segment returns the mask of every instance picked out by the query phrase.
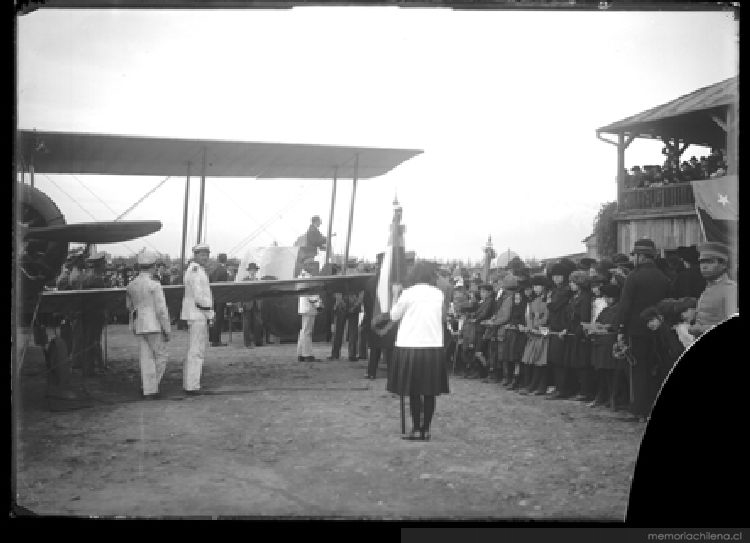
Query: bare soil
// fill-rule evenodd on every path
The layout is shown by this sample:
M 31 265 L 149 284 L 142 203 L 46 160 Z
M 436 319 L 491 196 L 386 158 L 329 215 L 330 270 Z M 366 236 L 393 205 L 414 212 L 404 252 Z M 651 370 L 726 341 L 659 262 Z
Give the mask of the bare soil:
M 136 342 L 125 325 L 108 326 L 108 372 L 103 375 L 77 381 L 90 395 L 90 401 L 75 403 L 45 398 L 46 376 L 42 359 L 30 348 L 13 394 L 15 503 L 39 515 L 164 517 L 207 516 L 409 519 L 545 519 L 624 520 L 631 480 L 644 425 L 622 420 L 623 414 L 573 401 L 550 401 L 534 396 L 521 396 L 496 384 L 451 377 L 451 393 L 438 397 L 431 442 L 413 442 L 400 439 L 399 398 L 385 391 L 385 368 L 381 365 L 377 381 L 363 379 L 366 361 L 325 361 L 331 344 L 315 343 L 316 362 L 297 363 L 295 344 L 244 348 L 239 332 L 228 347 L 209 347 L 201 384 L 210 394 L 186 398 L 182 391 L 182 361 L 187 348 L 187 332 L 175 330 L 169 346 L 170 359 L 162 385 L 163 400 L 141 401 Z

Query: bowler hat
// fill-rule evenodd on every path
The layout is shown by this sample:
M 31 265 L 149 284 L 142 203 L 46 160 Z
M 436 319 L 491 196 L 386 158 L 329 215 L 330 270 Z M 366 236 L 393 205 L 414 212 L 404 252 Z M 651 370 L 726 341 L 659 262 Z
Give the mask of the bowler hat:
M 699 253 L 695 246 L 691 245 L 692 246 L 679 246 L 676 251 L 677 256 L 687 262 L 694 263 L 698 262 L 699 258 Z
M 258 270 L 259 268 L 255 262 L 251 262 L 247 265 L 246 269 L 249 270 Z
M 729 249 L 727 245 L 719 242 L 705 242 L 698 247 L 699 254 L 699 258 L 702 259 L 718 258 L 727 261 L 729 258 Z
M 655 256 L 658 254 L 656 247 L 654 243 L 651 239 L 643 238 L 636 241 L 633 248 L 631 255 L 642 254 L 644 255 Z
M 629 262 L 630 260 L 628 256 L 622 253 L 618 253 L 612 256 L 612 263 L 616 266 Z

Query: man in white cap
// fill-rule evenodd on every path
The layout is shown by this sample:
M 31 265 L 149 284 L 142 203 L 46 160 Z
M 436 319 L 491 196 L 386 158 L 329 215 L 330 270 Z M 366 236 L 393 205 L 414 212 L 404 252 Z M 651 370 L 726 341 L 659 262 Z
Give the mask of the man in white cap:
M 314 323 L 318 312 L 322 310 L 322 303 L 319 295 L 304 295 L 299 297 L 298 308 L 298 313 L 301 317 L 301 327 L 298 338 L 297 349 L 298 361 L 316 361 L 312 351 Z M 302 270 L 298 277 L 303 278 L 312 277 L 312 271 L 316 263 L 311 257 L 304 261 Z
M 159 281 L 153 278 L 157 257 L 156 253 L 144 249 L 136 256 L 140 274 L 126 286 L 126 302 L 130 317 L 130 328 L 137 337 L 140 349 L 140 363 L 142 383 L 142 394 L 145 399 L 157 399 L 159 395 L 159 384 L 164 373 L 168 356 L 165 342 L 169 341 L 171 329 L 169 316 L 162 287 Z
M 208 244 L 201 243 L 193 247 L 194 258 L 187 268 L 184 275 L 184 294 L 180 318 L 188 322 L 189 346 L 183 370 L 183 388 L 189 395 L 200 394 L 200 380 L 203 362 L 208 342 L 208 328 L 212 323 L 214 318 L 213 301 L 209 280 L 206 270 L 210 252 Z

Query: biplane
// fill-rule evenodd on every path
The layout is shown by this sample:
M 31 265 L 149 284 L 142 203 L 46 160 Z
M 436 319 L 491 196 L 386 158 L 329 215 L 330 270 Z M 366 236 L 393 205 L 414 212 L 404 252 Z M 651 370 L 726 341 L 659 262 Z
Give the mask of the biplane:
M 34 174 L 82 174 L 170 176 L 185 177 L 185 192 L 181 255 L 180 262 L 185 263 L 187 213 L 191 174 L 199 165 L 200 197 L 197 241 L 202 240 L 205 183 L 208 177 L 221 177 L 267 179 L 332 179 L 332 193 L 328 237 L 329 241 L 338 179 L 352 177 L 353 183 L 344 261 L 348 259 L 357 181 L 382 175 L 422 152 L 422 150 L 302 144 L 293 144 L 164 138 L 102 134 L 20 130 L 17 134 L 16 162 L 25 182 L 17 183 L 15 212 L 17 226 L 15 259 L 16 267 L 14 306 L 15 325 L 30 324 L 37 314 L 64 313 L 71 310 L 117 310 L 125 307 L 125 288 L 56 291 L 45 289 L 58 273 L 67 255 L 69 242 L 106 243 L 130 240 L 158 231 L 161 227 L 160 221 L 120 221 L 67 224 L 60 210 L 50 198 L 34 187 Z M 260 297 L 276 298 L 323 292 L 354 292 L 363 290 L 374 274 L 350 273 L 343 269 L 343 274 L 259 281 L 210 284 L 215 302 L 244 302 Z M 168 307 L 178 312 L 184 289 L 178 285 L 164 286 Z M 330 244 L 325 256 L 325 263 L 331 262 Z M 296 302 L 286 306 L 296 308 Z

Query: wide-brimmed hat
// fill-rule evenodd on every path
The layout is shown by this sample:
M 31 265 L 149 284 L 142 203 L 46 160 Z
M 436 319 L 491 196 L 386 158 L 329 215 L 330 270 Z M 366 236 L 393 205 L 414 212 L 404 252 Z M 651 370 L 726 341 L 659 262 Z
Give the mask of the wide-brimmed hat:
M 626 263 L 630 262 L 630 260 L 628 256 L 622 253 L 617 253 L 611 258 L 612 263 L 616 266 Z
M 651 239 L 643 238 L 636 241 L 632 250 L 631 255 L 641 254 L 651 256 L 656 256 L 658 252 L 654 243 Z
M 582 270 L 576 270 L 571 273 L 569 277 L 569 281 L 574 283 L 580 286 L 586 286 L 590 284 L 591 277 L 588 273 Z
M 516 290 L 518 287 L 518 278 L 513 275 L 509 274 L 504 277 L 502 281 L 502 288 L 505 290 Z
M 589 268 L 597 263 L 596 259 L 589 257 L 584 257 L 579 260 L 578 266 L 579 264 L 579 269 L 588 270 Z
M 729 258 L 729 247 L 725 244 L 718 242 L 705 242 L 698 247 L 699 255 L 699 259 L 703 259 L 718 258 L 727 261 Z
M 600 287 L 600 291 L 604 297 L 611 297 L 616 299 L 619 298 L 621 289 L 618 285 L 614 285 L 610 283 L 606 283 Z
M 550 269 L 550 276 L 558 275 L 563 276 L 569 275 L 568 274 L 568 270 L 564 265 L 560 263 L 555 263 Z

